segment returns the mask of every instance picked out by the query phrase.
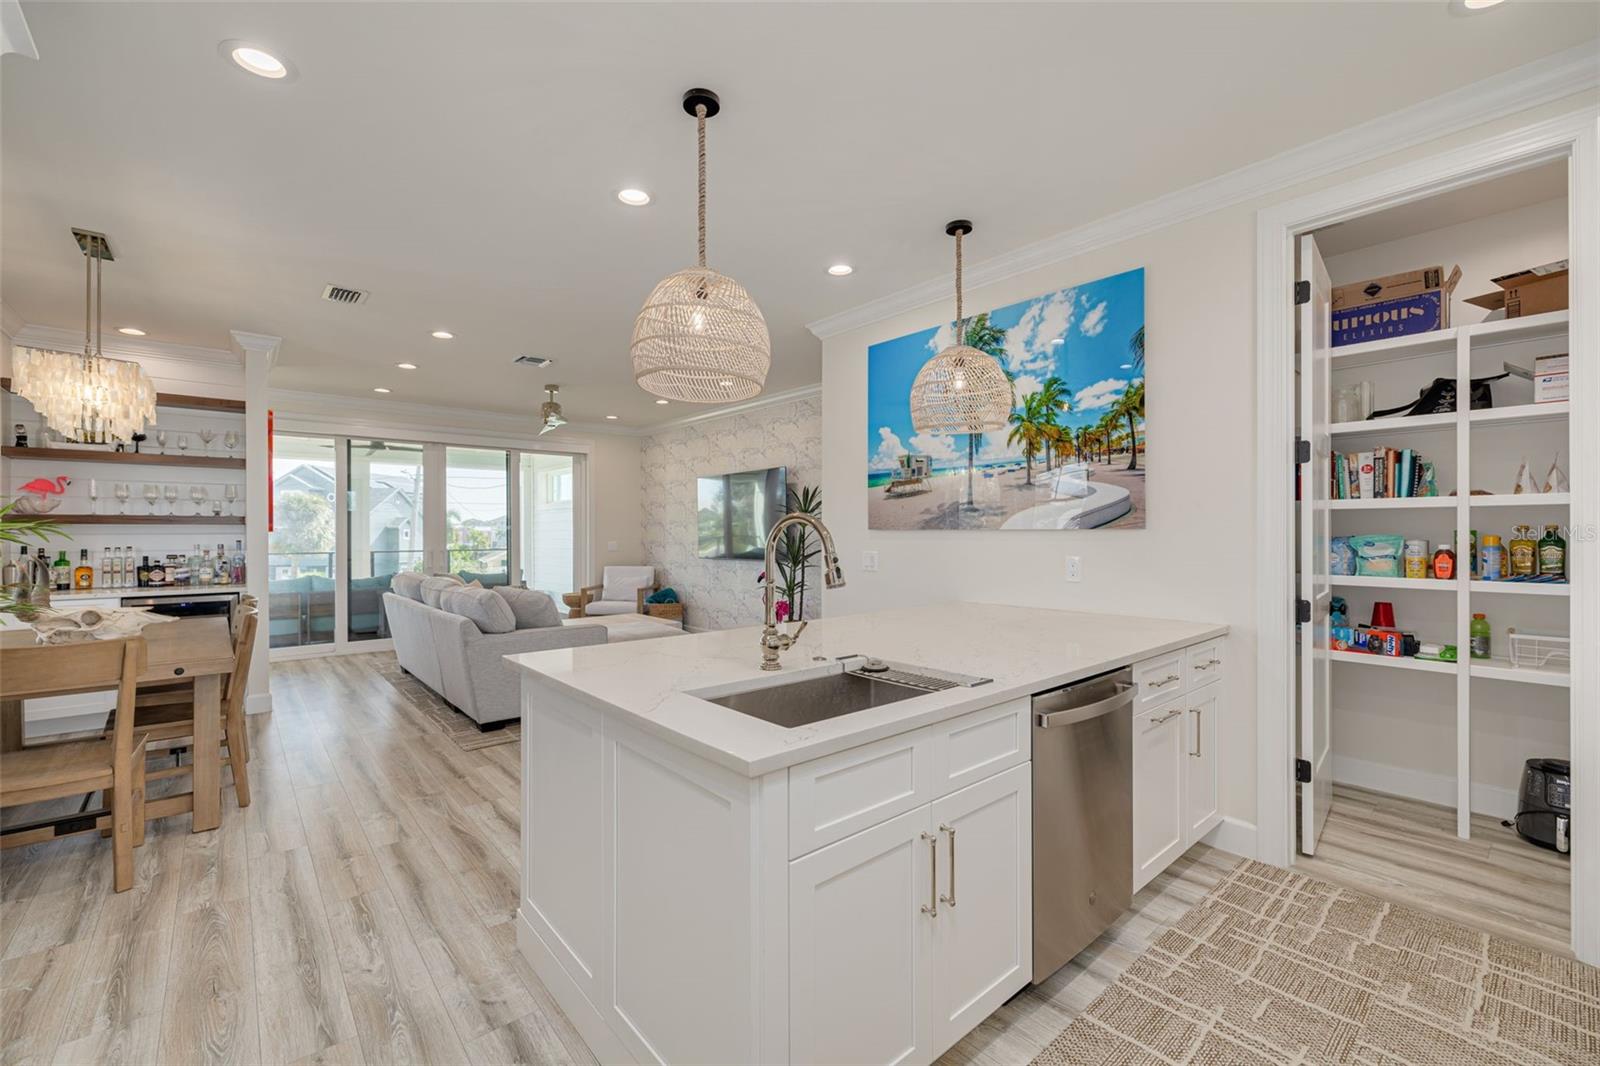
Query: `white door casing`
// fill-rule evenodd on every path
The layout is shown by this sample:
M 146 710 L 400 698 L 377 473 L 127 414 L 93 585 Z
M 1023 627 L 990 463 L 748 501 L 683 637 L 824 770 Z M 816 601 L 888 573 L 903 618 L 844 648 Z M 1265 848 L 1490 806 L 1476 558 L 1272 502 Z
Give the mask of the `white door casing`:
M 1299 516 L 1299 600 L 1309 604 L 1310 620 L 1299 625 L 1301 689 L 1299 703 L 1298 758 L 1309 764 L 1311 781 L 1300 785 L 1300 851 L 1313 855 L 1331 804 L 1331 661 L 1329 657 L 1329 567 L 1331 466 L 1330 405 L 1331 383 L 1331 280 L 1314 238 L 1307 234 L 1300 239 L 1300 287 L 1309 287 L 1309 300 L 1299 305 L 1300 387 L 1300 435 L 1310 446 L 1310 462 L 1301 465 Z

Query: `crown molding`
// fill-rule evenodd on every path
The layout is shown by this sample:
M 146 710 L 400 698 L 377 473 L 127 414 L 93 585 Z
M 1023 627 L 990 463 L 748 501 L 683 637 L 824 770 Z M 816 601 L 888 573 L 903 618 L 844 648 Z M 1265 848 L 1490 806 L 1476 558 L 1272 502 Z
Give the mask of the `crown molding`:
M 264 361 L 266 371 L 270 371 L 277 361 L 282 343 L 282 338 L 275 336 L 237 330 L 230 330 L 233 347 L 241 363 L 253 357 Z
M 670 420 L 633 431 L 638 435 L 653 436 L 659 433 L 749 412 L 755 410 L 821 395 L 821 384 L 817 383 L 756 397 L 750 400 L 732 404 Z
M 1420 144 L 1600 86 L 1600 54 L 1590 42 L 1512 69 L 1077 227 L 970 266 L 964 272 L 969 291 L 1241 203 Z M 808 324 L 809 331 L 821 341 L 948 298 L 950 281 L 942 276 Z
M 242 358 L 231 351 L 126 337 L 119 334 L 112 337 L 102 337 L 103 353 L 110 357 L 126 359 L 161 359 L 181 363 L 237 369 L 242 365 Z M 81 330 L 35 325 L 24 325 L 11 335 L 14 345 L 75 352 L 83 351 L 84 336 Z

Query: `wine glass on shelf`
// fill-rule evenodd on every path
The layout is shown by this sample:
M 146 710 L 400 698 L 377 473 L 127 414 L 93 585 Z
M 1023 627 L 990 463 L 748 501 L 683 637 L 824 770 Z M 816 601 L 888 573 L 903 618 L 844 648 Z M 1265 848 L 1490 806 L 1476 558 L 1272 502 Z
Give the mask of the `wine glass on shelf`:
M 205 428 L 198 431 L 198 435 L 203 445 L 205 455 L 209 456 L 209 448 L 216 435 L 214 429 L 210 428 Z
M 155 515 L 156 511 L 157 503 L 161 495 L 160 489 L 157 485 L 150 483 L 145 483 L 143 489 L 143 495 L 148 505 L 150 515 Z
M 119 513 L 123 514 L 127 514 L 127 502 L 130 497 L 130 485 L 126 482 L 116 482 L 114 485 L 114 496 L 119 502 Z
M 189 445 L 189 439 L 187 434 L 179 433 L 176 439 L 176 443 L 179 450 L 180 456 L 186 455 Z
M 203 515 L 204 511 L 204 504 L 208 497 L 208 491 L 204 486 L 198 485 L 191 485 L 190 492 L 190 498 L 195 507 L 195 514 L 197 517 Z
M 229 516 L 233 516 L 236 508 L 235 506 L 239 493 L 239 486 L 234 483 L 228 483 L 225 487 L 224 494 L 227 501 L 227 509 Z
M 178 487 L 174 484 L 168 484 L 164 486 L 163 495 L 169 506 L 169 515 L 176 515 L 176 503 L 179 497 Z
M 240 437 L 238 432 L 230 429 L 226 431 L 223 437 L 223 443 L 231 458 L 232 453 L 238 446 L 240 442 Z
M 155 435 L 157 444 L 160 450 L 160 454 L 165 455 L 168 436 L 167 430 L 162 429 L 158 429 Z
M 90 477 L 88 486 L 87 493 L 91 515 L 97 514 L 97 500 L 99 495 L 97 479 Z
M 213 517 L 221 517 L 223 510 L 223 501 L 219 499 L 213 499 L 211 502 L 211 512 Z

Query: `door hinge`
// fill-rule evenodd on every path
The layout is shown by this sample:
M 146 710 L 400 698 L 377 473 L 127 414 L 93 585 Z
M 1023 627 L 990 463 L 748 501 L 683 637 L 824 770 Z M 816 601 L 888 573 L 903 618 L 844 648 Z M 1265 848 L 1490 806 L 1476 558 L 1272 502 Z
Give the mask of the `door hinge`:
M 1295 759 L 1295 778 L 1298 783 L 1310 783 L 1312 779 L 1310 761 L 1303 759 Z
M 1294 292 L 1294 301 L 1296 306 L 1308 303 L 1311 298 L 1311 284 L 1309 280 L 1296 282 Z
M 1297 437 L 1295 441 L 1295 460 L 1297 464 L 1309 463 L 1311 457 L 1311 444 L 1309 440 Z
M 1312 618 L 1311 601 L 1299 598 L 1296 602 L 1296 619 L 1298 623 L 1309 623 Z

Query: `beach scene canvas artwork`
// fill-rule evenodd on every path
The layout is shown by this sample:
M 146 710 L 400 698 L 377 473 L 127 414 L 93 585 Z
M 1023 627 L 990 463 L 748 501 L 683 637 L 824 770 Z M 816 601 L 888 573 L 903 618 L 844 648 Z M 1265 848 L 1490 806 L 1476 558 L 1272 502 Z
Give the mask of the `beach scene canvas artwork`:
M 1146 516 L 1144 269 L 1139 268 L 1008 305 L 966 319 L 962 341 L 995 357 L 1013 386 L 1013 407 L 1007 427 L 979 434 L 921 433 L 913 426 L 910 395 L 918 370 L 937 353 L 958 340 L 954 322 L 875 344 L 868 348 L 868 527 L 894 530 L 1144 528 Z

